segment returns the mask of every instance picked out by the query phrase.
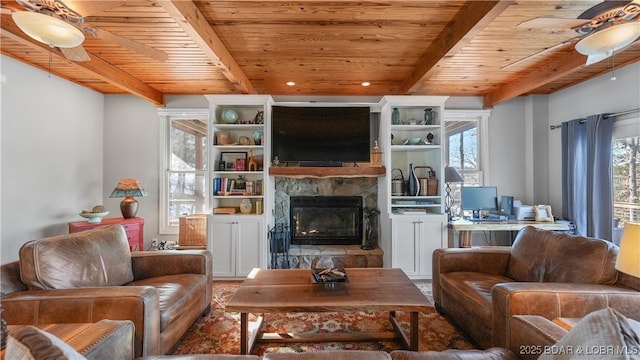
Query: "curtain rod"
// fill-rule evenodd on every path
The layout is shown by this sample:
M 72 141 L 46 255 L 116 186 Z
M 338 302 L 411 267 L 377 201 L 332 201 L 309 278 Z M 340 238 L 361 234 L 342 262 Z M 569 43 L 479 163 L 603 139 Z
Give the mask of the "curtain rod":
M 640 112 L 640 108 L 636 108 L 636 109 L 629 110 L 611 114 L 607 114 L 603 117 L 606 118 L 610 118 L 624 115 L 636 112 Z M 561 125 L 550 125 L 550 130 L 553 130 L 561 128 Z

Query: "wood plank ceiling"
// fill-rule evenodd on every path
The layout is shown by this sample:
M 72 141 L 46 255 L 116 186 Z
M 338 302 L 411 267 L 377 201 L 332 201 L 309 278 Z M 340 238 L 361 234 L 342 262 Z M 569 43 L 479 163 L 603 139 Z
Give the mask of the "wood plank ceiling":
M 83 44 L 90 61 L 71 61 L 57 48 L 51 48 L 26 36 L 13 22 L 10 12 L 25 11 L 15 0 L 2 0 L 0 48 L 3 54 L 105 94 L 133 94 L 163 107 L 166 94 L 224 94 L 331 95 L 335 96 L 412 94 L 419 95 L 482 96 L 486 108 L 520 95 L 551 93 L 610 71 L 614 62 L 610 59 L 585 67 L 586 57 L 575 51 L 574 44 L 555 46 L 579 35 L 572 30 L 522 28 L 518 24 L 536 17 L 574 18 L 601 1 L 526 0 L 522 1 L 403 0 L 393 1 L 256 1 L 250 0 L 216 1 L 162 0 L 144 1 L 63 1 L 86 18 L 83 26 L 94 26 L 97 36 L 87 36 Z M 620 67 L 640 60 L 640 41 L 615 54 L 615 66 Z M 365 80 L 370 86 L 361 86 Z

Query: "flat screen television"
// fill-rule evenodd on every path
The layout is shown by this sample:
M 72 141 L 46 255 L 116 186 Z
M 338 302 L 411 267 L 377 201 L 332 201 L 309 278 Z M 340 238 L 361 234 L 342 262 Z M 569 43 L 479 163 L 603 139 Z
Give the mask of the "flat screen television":
M 330 163 L 368 162 L 370 151 L 370 128 L 371 124 L 369 107 L 307 107 L 273 106 L 272 111 L 272 158 L 277 157 L 281 163 Z
M 461 189 L 461 206 L 462 210 L 469 210 L 473 211 L 473 218 L 479 218 L 480 214 L 480 211 L 486 210 L 491 211 L 498 209 L 497 200 L 497 187 L 493 186 L 469 187 L 462 186 Z

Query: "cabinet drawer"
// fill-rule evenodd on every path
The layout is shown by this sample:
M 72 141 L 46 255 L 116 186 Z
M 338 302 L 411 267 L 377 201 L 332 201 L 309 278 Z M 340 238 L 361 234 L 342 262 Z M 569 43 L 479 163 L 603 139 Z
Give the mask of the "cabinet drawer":
M 123 227 L 126 233 L 129 234 L 133 232 L 137 232 L 139 233 L 141 226 L 141 224 L 139 223 L 127 223 L 125 224 L 121 224 Z

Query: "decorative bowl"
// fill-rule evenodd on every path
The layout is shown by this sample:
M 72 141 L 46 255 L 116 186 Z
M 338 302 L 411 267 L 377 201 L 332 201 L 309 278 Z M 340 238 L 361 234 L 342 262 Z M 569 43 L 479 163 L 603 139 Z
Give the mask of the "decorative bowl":
M 222 111 L 221 116 L 223 120 L 224 121 L 229 124 L 235 124 L 237 121 L 239 116 L 237 112 L 235 110 L 231 109 L 226 109 Z
M 101 223 L 103 217 L 104 217 L 110 213 L 109 211 L 104 211 L 106 212 L 99 212 L 95 213 L 91 212 L 85 212 L 78 214 L 82 217 L 87 218 L 89 223 Z
M 419 137 L 409 137 L 411 138 L 404 139 L 403 145 L 424 145 L 426 144 L 423 138 Z

